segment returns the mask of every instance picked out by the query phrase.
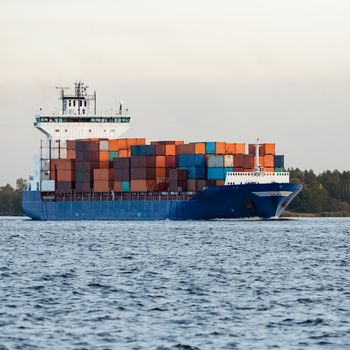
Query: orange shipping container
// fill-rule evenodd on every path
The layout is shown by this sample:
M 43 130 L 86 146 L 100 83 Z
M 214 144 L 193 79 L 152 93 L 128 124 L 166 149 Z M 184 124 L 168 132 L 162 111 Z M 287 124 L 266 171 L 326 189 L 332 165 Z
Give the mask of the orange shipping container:
M 175 156 L 176 154 L 176 146 L 174 145 L 165 145 L 165 155 L 170 155 Z
M 245 144 L 243 143 L 226 143 L 226 147 L 225 145 L 226 150 L 226 154 L 245 154 Z
M 94 180 L 93 188 L 94 192 L 108 192 L 113 189 L 114 182 L 109 180 Z
M 122 190 L 122 181 L 115 181 L 114 184 L 114 191 L 119 192 L 123 191 Z
M 156 168 L 156 178 L 165 178 L 166 176 L 166 168 Z
M 99 160 L 102 161 L 108 161 L 109 159 L 109 152 L 107 151 L 100 151 L 99 154 Z
M 94 169 L 94 181 L 105 180 L 112 180 L 114 177 L 114 169 Z
M 268 167 L 266 167 L 264 168 L 265 172 L 274 172 L 274 168 Z
M 128 150 L 119 150 L 119 158 L 125 158 L 129 157 L 129 155 Z
M 165 156 L 156 156 L 155 159 L 155 167 L 160 168 L 165 168 L 166 166 L 166 160 Z
M 261 166 L 265 167 L 274 168 L 274 156 L 272 155 L 267 155 L 259 157 L 259 161 L 261 165 Z
M 57 181 L 62 182 L 74 182 L 75 180 L 75 172 L 71 170 L 58 170 L 57 173 Z M 53 181 L 55 178 L 55 172 L 53 172 Z
M 71 159 L 55 159 L 50 161 L 50 170 L 53 172 L 57 167 L 57 170 L 70 170 L 75 169 L 75 161 Z
M 263 145 L 263 150 L 265 155 L 274 155 L 275 153 L 275 144 L 273 143 L 267 143 Z
M 100 161 L 99 164 L 99 168 L 102 169 L 108 169 L 110 166 L 110 162 L 108 161 Z
M 140 192 L 155 191 L 157 187 L 156 185 L 156 181 L 154 180 L 131 180 L 130 182 L 131 188 L 131 192 Z
M 226 151 L 225 142 L 215 142 L 216 146 L 215 153 L 219 155 L 220 154 L 225 154 Z

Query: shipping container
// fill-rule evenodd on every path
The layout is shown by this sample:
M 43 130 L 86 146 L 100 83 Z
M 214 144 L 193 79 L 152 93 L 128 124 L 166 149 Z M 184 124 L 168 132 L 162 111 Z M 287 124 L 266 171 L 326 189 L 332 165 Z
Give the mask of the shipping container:
M 234 155 L 237 154 L 245 154 L 245 144 L 243 143 L 226 143 L 225 146 L 225 153 L 228 154 Z
M 156 181 L 154 180 L 131 180 L 130 183 L 130 188 L 131 192 L 152 192 L 156 190 Z
M 152 156 L 156 155 L 156 145 L 137 145 L 131 147 L 131 156 Z
M 131 168 L 141 168 L 152 167 L 156 167 L 156 156 L 131 156 L 130 160 L 131 164 Z
M 206 142 L 205 145 L 205 150 L 206 154 L 215 154 L 216 152 L 216 143 L 214 142 Z
M 122 181 L 121 190 L 123 192 L 130 192 L 130 181 Z
M 91 192 L 91 183 L 89 182 L 79 182 L 81 183 L 76 183 L 76 192 L 81 193 L 86 193 Z
M 70 151 L 75 151 L 76 149 L 76 140 L 68 140 L 67 139 L 66 144 L 67 151 L 72 150 Z
M 207 168 L 208 172 L 207 176 L 208 180 L 225 180 L 227 171 L 228 172 L 233 172 L 233 168 L 226 168 L 220 167 L 222 168 Z
M 276 172 L 284 172 L 285 171 L 283 167 L 278 167 L 273 170 Z
M 165 156 L 165 167 L 170 168 L 176 168 L 176 157 L 174 156 L 168 155 L 170 156 Z
M 202 166 L 206 166 L 206 159 L 205 155 L 195 154 L 180 154 L 182 155 L 177 155 L 176 158 L 177 167 L 181 168 L 186 167 Z
M 266 155 L 259 157 L 259 161 L 261 166 L 266 167 L 274 167 L 274 156 L 272 155 Z
M 176 154 L 176 146 L 171 144 L 169 145 L 165 145 L 165 155 L 170 156 L 175 156 Z
M 226 153 L 226 149 L 225 142 L 216 142 L 215 147 L 215 152 L 218 156 L 219 154 L 224 155 Z
M 57 188 L 57 192 L 63 194 L 67 194 L 72 193 L 75 188 L 75 183 L 70 181 L 64 182 L 65 181 L 61 181 L 56 183 Z
M 274 158 L 274 164 L 275 168 L 284 168 L 284 155 L 275 155 Z
M 152 180 L 156 178 L 156 168 L 131 168 L 130 175 L 130 179 L 133 180 Z
M 194 143 L 192 144 L 187 144 L 177 145 L 176 148 L 176 153 L 177 155 L 192 154 L 205 154 L 205 143 Z
M 118 151 L 109 151 L 109 161 L 112 161 L 116 158 L 118 158 Z
M 206 171 L 206 167 L 197 166 L 195 167 L 187 167 L 187 175 L 188 179 L 206 179 L 207 176 Z
M 175 181 L 186 181 L 187 179 L 187 171 L 186 169 L 182 169 L 177 168 L 173 169 L 170 169 L 169 172 L 169 179 Z
M 114 180 L 117 181 L 129 181 L 130 179 L 130 169 L 128 168 L 119 168 L 114 170 Z
M 234 157 L 235 156 L 228 154 L 224 156 L 224 164 L 223 166 L 227 168 L 227 167 L 231 167 L 231 169 L 234 165 Z
M 113 181 L 109 180 L 94 180 L 93 187 L 94 192 L 109 192 L 113 189 L 114 183 Z
M 101 139 L 99 142 L 99 150 L 102 151 L 108 151 L 109 149 L 109 143 L 108 139 Z
M 166 166 L 166 158 L 165 156 L 161 156 L 157 155 L 155 158 L 155 166 L 158 168 L 165 168 Z
M 211 168 L 223 168 L 224 166 L 224 156 L 222 155 L 209 155 L 207 158 L 207 166 Z
M 99 180 L 113 180 L 114 178 L 114 170 L 112 169 L 94 169 L 94 173 L 93 177 L 94 181 Z
M 74 150 L 67 150 L 67 159 L 76 159 L 76 151 Z
M 113 160 L 113 166 L 115 170 L 122 169 L 129 169 L 130 167 L 130 159 L 128 158 L 117 158 Z
M 57 179 L 56 179 L 54 174 L 54 177 L 51 179 L 55 179 L 60 182 L 74 182 L 75 180 L 75 171 L 69 170 L 58 170 L 57 173 Z M 54 173 L 55 175 L 55 172 Z

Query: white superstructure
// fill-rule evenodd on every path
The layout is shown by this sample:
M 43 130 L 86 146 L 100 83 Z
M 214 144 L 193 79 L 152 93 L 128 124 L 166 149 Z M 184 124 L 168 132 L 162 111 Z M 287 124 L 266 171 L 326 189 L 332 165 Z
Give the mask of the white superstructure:
M 101 114 L 96 112 L 96 91 L 91 95 L 87 95 L 87 87 L 81 82 L 75 82 L 74 94 L 65 94 L 66 87 L 59 87 L 61 107 L 59 114 L 40 114 L 36 115 L 34 125 L 44 136 L 41 146 L 40 161 L 36 161 L 33 174 L 30 178 L 30 187 L 34 190 L 40 189 L 43 183 L 40 182 L 49 180 L 49 163 L 51 159 L 65 159 L 67 156 L 66 141 L 70 140 L 96 138 L 116 139 L 129 129 L 130 117 L 127 112 L 123 107 L 122 101 L 119 106 L 119 110 L 114 113 L 108 114 Z M 40 174 L 39 178 L 36 174 Z
M 108 138 L 112 139 L 119 138 L 123 133 L 129 129 L 130 118 L 127 114 L 127 110 L 124 112 L 122 103 L 120 104 L 119 109 L 115 114 L 98 114 L 96 111 L 96 92 L 92 95 L 88 95 L 86 91 L 87 87 L 81 82 L 75 82 L 75 95 L 65 95 L 65 88 L 60 88 L 60 93 L 61 109 L 58 115 L 53 114 L 47 115 L 36 115 L 34 126 L 47 137 L 45 139 L 47 146 L 51 141 L 51 147 L 57 147 L 58 140 L 63 148 L 65 141 L 69 140 L 93 138 Z

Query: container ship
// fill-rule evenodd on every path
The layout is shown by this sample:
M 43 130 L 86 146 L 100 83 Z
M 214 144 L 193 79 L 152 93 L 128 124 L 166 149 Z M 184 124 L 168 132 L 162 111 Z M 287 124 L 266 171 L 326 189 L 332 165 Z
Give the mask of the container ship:
M 284 156 L 275 153 L 275 143 L 259 143 L 249 144 L 230 142 L 198 142 L 186 143 L 180 140 L 146 142 L 146 138 L 120 138 L 122 134 L 128 130 L 131 118 L 121 102 L 115 113 L 99 114 L 96 110 L 96 92 L 88 96 L 87 86 L 80 82 L 75 82 L 74 93 L 69 94 L 65 88 L 60 88 L 60 113 L 45 115 L 41 112 L 35 116 L 34 126 L 43 134 L 39 155 L 35 158 L 33 175 L 29 177 L 27 189 L 23 193 L 22 203 L 23 213 L 35 220 L 199 220 L 245 218 L 277 218 L 302 189 L 300 184 L 289 183 L 289 173 L 284 170 Z

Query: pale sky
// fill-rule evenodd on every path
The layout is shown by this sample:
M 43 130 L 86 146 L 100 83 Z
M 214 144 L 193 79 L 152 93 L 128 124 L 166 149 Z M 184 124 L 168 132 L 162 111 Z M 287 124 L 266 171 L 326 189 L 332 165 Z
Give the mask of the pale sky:
M 1 159 L 0 184 L 15 183 L 16 178 L 26 177 L 32 172 L 32 156 L 38 152 L 40 134 L 33 126 L 35 112 L 41 107 L 47 112 L 54 112 L 58 104 L 56 86 L 71 86 L 75 80 L 82 80 L 97 92 L 98 111 L 103 112 L 116 107 L 119 100 L 124 100 L 132 118 L 132 126 L 124 137 L 146 137 L 148 141 L 155 139 L 184 139 L 188 141 L 207 141 L 254 142 L 258 136 L 263 142 L 276 142 L 278 153 L 285 153 L 286 166 L 321 171 L 327 169 L 350 170 L 350 98 L 350 0 L 344 0 L 156 0 L 101 0 L 97 1 L 77 0 L 0 0 L 0 155 Z

